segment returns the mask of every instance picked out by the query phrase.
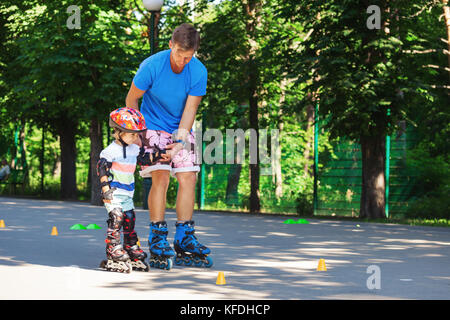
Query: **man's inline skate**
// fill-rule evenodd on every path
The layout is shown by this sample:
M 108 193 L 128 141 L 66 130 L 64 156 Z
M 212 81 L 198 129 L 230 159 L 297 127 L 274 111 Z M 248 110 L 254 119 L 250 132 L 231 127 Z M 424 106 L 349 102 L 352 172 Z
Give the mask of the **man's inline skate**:
M 122 225 L 123 221 L 123 213 L 119 208 L 115 208 L 109 212 L 109 219 L 107 220 L 108 226 L 106 242 L 106 252 L 107 260 L 103 260 L 100 264 L 100 267 L 109 271 L 116 271 L 120 272 L 129 273 L 132 271 L 132 267 L 129 255 L 127 253 L 123 248 L 120 241 L 120 229 Z
M 124 236 L 124 248 L 129 256 L 133 270 L 142 271 L 149 271 L 149 266 L 145 261 L 147 254 L 137 245 L 138 239 L 137 235 L 134 229 L 135 225 L 135 213 L 133 209 L 128 211 L 124 212 L 123 232 Z
M 150 225 L 150 233 L 148 242 L 149 246 L 150 255 L 149 262 L 150 267 L 151 267 L 169 270 L 171 269 L 173 263 L 171 258 L 176 254 L 171 247 L 167 240 L 168 231 L 167 224 L 164 220 L 160 222 L 152 223 Z
M 197 267 L 203 267 L 209 268 L 213 265 L 213 261 L 211 257 L 208 257 L 208 254 L 210 254 L 211 250 L 205 246 L 199 243 L 195 235 L 194 221 L 190 220 L 183 223 L 176 223 L 176 231 L 174 243 L 174 247 L 177 254 L 175 260 L 175 265 L 182 265 L 184 262 L 184 265 L 189 266 L 193 265 Z

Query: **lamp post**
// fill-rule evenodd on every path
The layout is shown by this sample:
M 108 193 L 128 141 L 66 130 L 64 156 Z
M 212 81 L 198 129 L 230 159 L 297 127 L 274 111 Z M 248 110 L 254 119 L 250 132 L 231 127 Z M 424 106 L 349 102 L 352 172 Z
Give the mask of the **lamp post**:
M 151 55 L 153 55 L 155 51 L 155 39 L 154 35 L 155 27 L 155 16 L 161 9 L 163 4 L 163 0 L 142 0 L 143 4 L 145 8 L 150 14 L 150 20 L 151 21 L 147 20 L 149 37 L 150 51 Z M 152 184 L 152 178 L 143 178 L 143 209 L 148 209 L 148 197 Z
M 161 9 L 163 4 L 163 0 L 143 0 L 143 4 L 146 9 L 146 10 L 150 12 L 150 20 L 148 28 L 149 34 L 150 47 L 151 55 L 153 55 L 155 48 L 154 30 L 155 26 L 155 17 L 156 13 L 160 12 Z

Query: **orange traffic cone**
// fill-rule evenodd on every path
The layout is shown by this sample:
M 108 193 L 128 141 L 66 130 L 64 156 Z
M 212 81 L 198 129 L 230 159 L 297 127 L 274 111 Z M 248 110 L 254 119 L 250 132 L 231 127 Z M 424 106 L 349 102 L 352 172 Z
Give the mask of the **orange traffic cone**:
M 327 271 L 327 270 L 326 266 L 325 261 L 324 259 L 320 259 L 318 264 L 317 271 Z
M 1 220 L 0 221 L 0 228 L 5 228 L 5 223 L 3 219 Z
M 58 232 L 56 226 L 53 226 L 51 233 L 52 236 L 57 236 L 58 234 Z
M 216 285 L 225 285 L 226 283 L 225 279 L 224 272 L 219 272 L 216 282 Z

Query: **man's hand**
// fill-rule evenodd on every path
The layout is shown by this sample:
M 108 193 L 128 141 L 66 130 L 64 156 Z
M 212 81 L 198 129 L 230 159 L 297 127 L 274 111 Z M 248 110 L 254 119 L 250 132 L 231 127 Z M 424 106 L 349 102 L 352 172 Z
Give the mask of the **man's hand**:
M 183 149 L 183 145 L 180 143 L 173 143 L 166 146 L 166 153 L 164 154 L 162 154 L 163 159 L 169 161 L 174 158 L 177 153 L 181 150 Z

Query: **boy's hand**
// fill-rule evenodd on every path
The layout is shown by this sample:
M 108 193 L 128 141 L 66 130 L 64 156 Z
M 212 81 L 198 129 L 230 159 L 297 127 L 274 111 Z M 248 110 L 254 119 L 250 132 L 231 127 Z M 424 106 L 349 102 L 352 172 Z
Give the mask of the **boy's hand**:
M 113 192 L 117 189 L 114 187 L 109 189 L 106 191 L 104 193 L 102 189 L 102 194 L 103 202 L 106 203 L 111 203 L 111 200 L 113 200 Z

